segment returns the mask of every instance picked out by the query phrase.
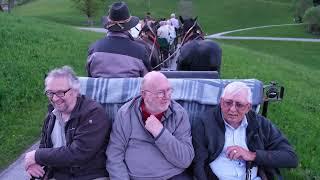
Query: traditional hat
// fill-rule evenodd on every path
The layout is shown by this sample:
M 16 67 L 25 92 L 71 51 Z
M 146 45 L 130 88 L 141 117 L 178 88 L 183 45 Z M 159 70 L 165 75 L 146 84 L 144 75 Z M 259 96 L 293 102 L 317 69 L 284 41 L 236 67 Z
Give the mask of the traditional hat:
M 139 18 L 135 16 L 131 16 L 129 11 L 128 7 L 125 2 L 116 2 L 112 4 L 109 10 L 109 13 L 106 20 L 105 27 L 107 30 L 112 31 L 126 31 L 136 26 L 139 22 Z

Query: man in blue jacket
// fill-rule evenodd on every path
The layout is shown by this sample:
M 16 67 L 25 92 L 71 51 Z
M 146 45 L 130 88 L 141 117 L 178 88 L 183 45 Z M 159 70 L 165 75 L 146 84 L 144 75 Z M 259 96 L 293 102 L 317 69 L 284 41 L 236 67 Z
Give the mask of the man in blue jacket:
M 213 112 L 209 113 L 210 116 L 199 120 L 192 130 L 193 142 L 195 150 L 195 155 L 193 167 L 194 176 L 199 180 L 224 179 L 253 179 L 257 180 L 262 179 L 275 179 L 279 174 L 278 168 L 291 167 L 296 167 L 298 163 L 297 156 L 289 142 L 275 126 L 267 119 L 257 114 L 251 110 L 252 96 L 251 89 L 245 84 L 241 82 L 233 82 L 226 86 L 222 94 L 219 107 Z

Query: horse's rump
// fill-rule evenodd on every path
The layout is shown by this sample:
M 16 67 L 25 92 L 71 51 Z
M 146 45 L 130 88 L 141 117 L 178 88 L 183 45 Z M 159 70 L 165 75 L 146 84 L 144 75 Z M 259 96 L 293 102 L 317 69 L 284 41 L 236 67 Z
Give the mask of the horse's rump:
M 209 40 L 191 40 L 183 45 L 180 50 L 180 54 L 177 61 L 177 70 L 190 71 L 218 71 L 220 74 L 221 57 L 222 51 L 219 45 L 213 41 Z

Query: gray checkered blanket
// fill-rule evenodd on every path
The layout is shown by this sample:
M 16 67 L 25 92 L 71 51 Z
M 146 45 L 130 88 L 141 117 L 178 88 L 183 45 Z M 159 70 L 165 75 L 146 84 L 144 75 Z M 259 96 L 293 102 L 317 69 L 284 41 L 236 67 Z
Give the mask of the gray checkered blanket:
M 186 109 L 190 116 L 190 121 L 192 122 L 200 116 L 206 116 L 202 113 L 211 108 L 219 103 L 220 96 L 225 85 L 233 81 L 241 81 L 245 83 L 251 88 L 253 95 L 253 106 L 256 107 L 263 102 L 263 85 L 261 81 L 254 79 L 241 79 L 243 80 L 235 79 L 169 79 L 170 83 L 174 90 L 172 96 L 172 98 L 181 104 Z M 120 107 L 134 97 L 140 94 L 140 85 L 143 78 L 98 78 L 80 77 L 81 87 L 81 93 L 102 104 L 106 109 L 109 118 L 113 120 L 115 114 Z

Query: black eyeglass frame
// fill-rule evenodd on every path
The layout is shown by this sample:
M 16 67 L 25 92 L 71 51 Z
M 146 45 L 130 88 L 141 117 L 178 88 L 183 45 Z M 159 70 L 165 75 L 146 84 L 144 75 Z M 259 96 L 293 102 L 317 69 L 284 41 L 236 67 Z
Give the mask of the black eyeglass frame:
M 70 88 L 66 90 L 60 90 L 56 92 L 49 91 L 45 91 L 45 93 L 44 93 L 48 98 L 52 99 L 54 95 L 55 95 L 60 98 L 63 98 L 66 94 L 68 92 L 73 88 Z
M 170 94 L 171 95 L 173 93 L 174 89 L 172 88 L 170 88 L 166 90 L 162 90 L 155 92 L 153 92 L 149 90 L 144 90 L 142 91 L 149 92 L 154 95 L 158 98 L 162 98 L 165 97 L 166 94 Z

